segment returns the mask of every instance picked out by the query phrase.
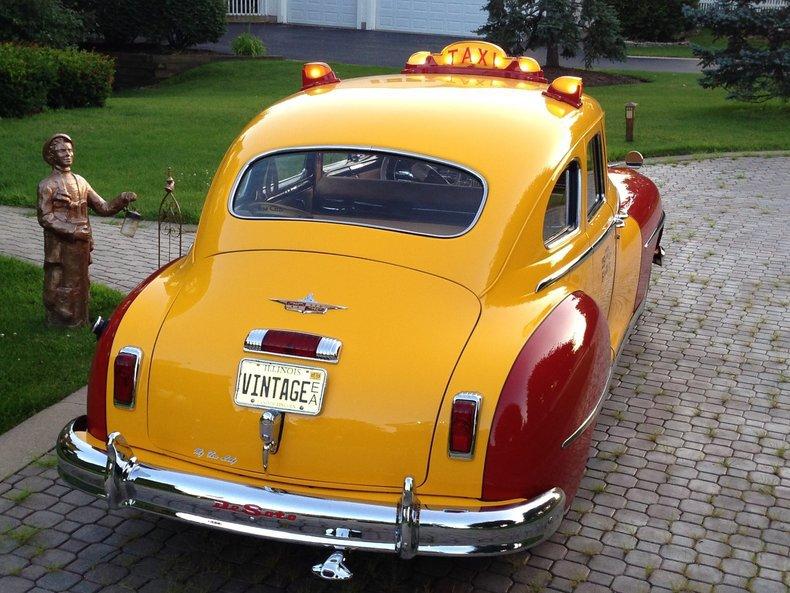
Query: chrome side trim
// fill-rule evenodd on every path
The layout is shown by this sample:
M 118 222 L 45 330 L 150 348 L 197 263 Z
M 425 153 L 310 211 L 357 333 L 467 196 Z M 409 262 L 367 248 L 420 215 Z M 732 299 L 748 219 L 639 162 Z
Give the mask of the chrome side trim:
M 610 368 L 604 388 L 597 401 L 593 409 L 577 428 L 564 440 L 561 446 L 563 449 L 568 447 L 584 433 L 590 426 L 599 412 L 607 396 L 612 375 L 612 368 Z
M 370 145 L 366 146 L 352 145 L 305 145 L 301 146 L 282 147 L 263 152 L 248 160 L 240 170 L 236 177 L 227 200 L 227 210 L 235 218 L 243 220 L 268 221 L 283 221 L 314 222 L 376 229 L 411 235 L 434 238 L 447 239 L 457 238 L 464 235 L 475 227 L 481 216 L 488 198 L 488 184 L 485 178 L 478 172 L 464 165 L 435 156 Z M 233 200 L 241 180 L 247 170 L 255 161 L 274 154 L 307 151 L 312 150 L 377 152 L 391 155 L 402 156 L 421 159 L 456 168 L 464 171 L 474 176 L 481 182 L 483 193 L 479 209 L 470 223 L 463 231 L 453 235 L 439 235 L 405 230 L 396 228 L 340 221 L 317 219 L 313 221 L 308 219 L 283 217 L 271 218 L 264 218 L 240 215 L 233 210 Z
M 665 222 L 666 214 L 663 210 L 658 224 L 647 240 L 644 244 L 644 248 L 647 248 L 652 241 L 659 232 L 663 229 Z
M 113 397 L 113 403 L 116 408 L 127 410 L 131 410 L 134 409 L 136 402 L 136 394 L 139 377 L 140 369 L 143 353 L 140 348 L 133 346 L 127 346 L 120 349 L 118 354 L 130 354 L 134 356 L 136 361 L 134 371 L 132 391 L 132 399 L 129 405 L 118 404 Z
M 615 218 L 600 237 L 587 249 L 573 260 L 556 272 L 548 276 L 539 282 L 536 288 L 537 293 L 559 280 L 570 272 L 579 265 L 591 255 L 617 225 L 617 219 Z
M 604 389 L 592 412 L 585 419 L 577 429 L 566 438 L 561 447 L 566 448 L 584 432 L 598 413 L 606 399 L 614 370 L 617 365 L 624 347 L 643 312 L 645 307 L 645 302 L 644 300 L 632 316 L 627 329 L 622 339 L 612 363 Z
M 575 431 L 564 441 L 561 447 L 566 448 L 583 433 L 598 413 L 606 399 L 614 370 L 618 363 L 624 347 L 634 329 L 644 310 L 645 306 L 644 300 L 632 316 L 626 331 L 621 341 L 616 354 L 613 360 L 604 389 L 594 409 Z
M 644 311 L 646 303 L 646 297 L 633 314 L 625 333 L 620 343 L 612 364 L 612 368 L 616 368 L 625 345 Z
M 412 480 L 406 479 L 399 502 L 368 502 L 365 493 L 358 493 L 359 499 L 342 499 L 295 493 L 254 480 L 239 484 L 239 476 L 227 473 L 228 479 L 168 469 L 141 462 L 119 433 L 113 433 L 105 452 L 82 439 L 88 422 L 84 416 L 67 424 L 61 432 L 57 444 L 60 476 L 72 486 L 107 499 L 111 504 L 126 506 L 208 527 L 281 541 L 349 549 L 398 553 L 404 558 L 415 554 L 457 556 L 494 555 L 522 550 L 546 540 L 556 531 L 564 514 L 565 494 L 559 487 L 552 488 L 532 499 L 493 507 L 481 507 L 479 501 L 469 500 L 468 506 L 428 508 L 418 500 Z
M 342 346 L 342 342 L 338 339 L 310 334 L 303 332 L 296 332 L 302 334 L 320 338 L 316 350 L 315 357 L 292 355 L 269 350 L 262 344 L 265 338 L 270 329 L 257 328 L 250 331 L 245 339 L 243 349 L 244 351 L 254 353 L 261 353 L 290 358 L 305 360 L 317 360 L 335 364 L 339 361 L 339 357 Z M 277 330 L 293 332 L 295 330 Z
M 450 458 L 457 459 L 471 460 L 474 456 L 476 441 L 476 437 L 479 413 L 482 397 L 480 394 L 472 392 L 460 392 L 453 397 L 453 405 L 458 401 L 468 401 L 473 403 L 475 407 L 473 420 L 471 448 L 469 454 L 453 452 L 450 448 L 450 443 L 448 439 L 448 455 Z

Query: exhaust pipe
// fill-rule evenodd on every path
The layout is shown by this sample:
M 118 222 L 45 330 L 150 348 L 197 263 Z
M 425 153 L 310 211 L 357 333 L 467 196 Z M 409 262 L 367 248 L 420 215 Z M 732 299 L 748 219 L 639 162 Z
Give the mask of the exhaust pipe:
M 100 316 L 98 316 L 91 329 L 92 333 L 94 333 L 96 337 L 97 341 L 101 336 L 104 332 L 109 322 Z

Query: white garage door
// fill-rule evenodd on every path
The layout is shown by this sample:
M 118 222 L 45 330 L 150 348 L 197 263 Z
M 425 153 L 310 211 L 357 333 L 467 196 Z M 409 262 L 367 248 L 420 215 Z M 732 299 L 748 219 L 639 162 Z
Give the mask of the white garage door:
M 356 28 L 357 24 L 357 0 L 289 0 L 287 4 L 287 18 L 289 23 Z
M 484 0 L 378 0 L 377 25 L 379 29 L 386 30 L 453 35 L 467 38 L 478 36 L 473 32 L 487 21 L 487 12 L 483 10 L 485 4 Z

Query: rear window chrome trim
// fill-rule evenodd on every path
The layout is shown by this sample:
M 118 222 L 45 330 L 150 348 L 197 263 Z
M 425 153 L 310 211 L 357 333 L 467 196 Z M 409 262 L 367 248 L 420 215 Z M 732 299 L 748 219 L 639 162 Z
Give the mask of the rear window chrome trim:
M 337 145 L 307 145 L 280 148 L 274 149 L 258 154 L 247 161 L 237 174 L 228 197 L 227 204 L 228 211 L 232 217 L 240 220 L 267 221 L 288 221 L 309 223 L 313 222 L 375 229 L 421 237 L 444 239 L 454 239 L 467 234 L 475 227 L 481 217 L 488 198 L 488 184 L 484 176 L 475 170 L 455 162 L 429 155 L 375 146 Z M 473 176 L 481 182 L 483 192 L 479 208 L 469 225 L 461 232 L 450 235 L 441 235 L 411 231 L 404 229 L 383 226 L 331 220 L 295 218 L 289 217 L 264 218 L 237 214 L 232 205 L 239 185 L 244 175 L 253 164 L 259 160 L 277 154 L 283 154 L 318 150 L 323 151 L 348 151 L 375 152 L 398 156 L 420 159 L 459 169 Z

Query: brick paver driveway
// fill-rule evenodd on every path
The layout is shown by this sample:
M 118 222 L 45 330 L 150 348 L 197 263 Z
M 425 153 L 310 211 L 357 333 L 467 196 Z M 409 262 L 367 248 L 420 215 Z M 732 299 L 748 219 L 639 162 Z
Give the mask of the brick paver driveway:
M 0 484 L 0 576 L 0 592 L 11 593 L 36 590 L 176 592 L 307 591 L 486 591 L 520 593 L 544 591 L 643 591 L 786 592 L 790 583 L 790 473 L 787 466 L 790 419 L 788 352 L 790 337 L 788 264 L 790 251 L 785 213 L 790 176 L 789 158 L 739 158 L 645 167 L 662 189 L 668 213 L 666 268 L 655 270 L 646 312 L 624 352 L 597 428 L 585 479 L 571 510 L 555 537 L 532 551 L 498 559 L 417 559 L 406 563 L 387 556 L 354 554 L 349 562 L 356 575 L 350 585 L 328 585 L 309 576 L 309 566 L 325 557 L 324 550 L 265 542 L 145 516 L 133 510 L 107 512 L 103 503 L 60 484 L 49 455 Z

